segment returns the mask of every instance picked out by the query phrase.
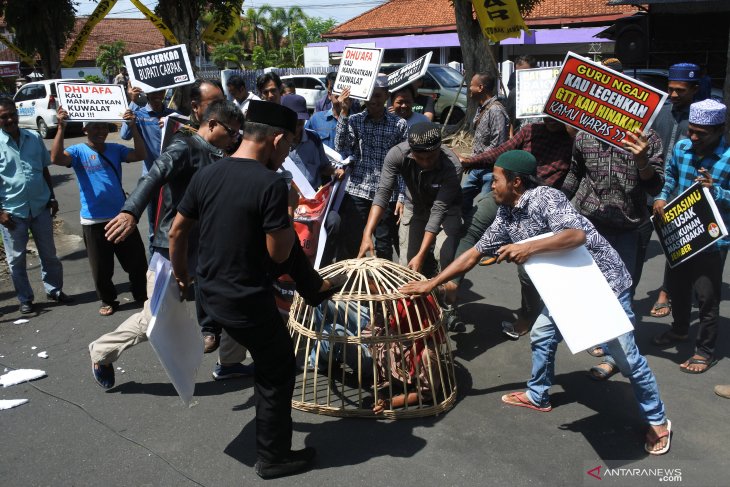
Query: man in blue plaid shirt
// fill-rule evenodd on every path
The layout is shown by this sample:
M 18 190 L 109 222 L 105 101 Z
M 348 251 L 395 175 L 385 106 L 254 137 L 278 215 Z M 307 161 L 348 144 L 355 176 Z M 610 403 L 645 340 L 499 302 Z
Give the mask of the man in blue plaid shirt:
M 338 99 L 341 109 L 336 131 L 335 148 L 343 157 L 349 156 L 352 169 L 340 211 L 344 231 L 338 243 L 337 260 L 355 258 L 358 253 L 362 236 L 379 183 L 382 167 L 388 151 L 396 145 L 407 140 L 407 125 L 405 120 L 385 110 L 385 102 L 388 98 L 387 77 L 379 76 L 370 99 L 365 104 L 365 111 L 349 116 L 352 101 L 349 96 L 349 89 L 345 89 Z M 379 223 L 375 232 L 375 248 L 377 257 L 392 260 L 394 238 L 396 234 L 396 201 L 398 196 L 394 194 L 384 218 Z M 398 182 L 402 189 L 402 181 Z
M 730 224 L 730 147 L 723 136 L 725 126 L 726 106 L 711 99 L 691 104 L 688 128 L 688 139 L 677 142 L 666 167 L 664 188 L 654 202 L 654 213 L 663 218 L 664 208 L 670 195 L 679 194 L 698 181 L 710 190 L 726 225 Z M 667 277 L 668 290 L 672 300 L 672 312 L 674 321 L 671 329 L 655 337 L 654 342 L 657 346 L 666 347 L 688 340 L 693 288 L 699 304 L 699 327 L 694 355 L 679 366 L 681 371 L 693 374 L 703 373 L 716 363 L 715 346 L 718 330 L 719 307 L 721 296 L 722 275 L 730 239 L 725 237 L 691 259 L 691 263 L 683 263 L 669 270 Z

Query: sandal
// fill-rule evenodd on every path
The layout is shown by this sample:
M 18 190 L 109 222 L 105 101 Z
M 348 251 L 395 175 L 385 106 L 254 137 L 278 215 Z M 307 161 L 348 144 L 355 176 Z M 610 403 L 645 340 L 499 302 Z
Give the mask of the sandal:
M 652 341 L 655 345 L 663 347 L 670 346 L 676 343 L 686 342 L 688 339 L 688 335 L 679 335 L 675 333 L 671 330 L 668 330 L 654 337 Z
M 119 305 L 119 303 L 109 304 L 103 303 L 99 310 L 99 314 L 102 316 L 111 316 L 115 312 Z
M 587 353 L 592 356 L 598 358 L 603 357 L 606 355 L 604 351 L 602 346 L 597 346 L 587 350 Z
M 502 402 L 511 406 L 524 407 L 538 411 L 543 412 L 549 412 L 553 409 L 550 404 L 544 407 L 537 406 L 530 401 L 525 392 L 519 391 L 520 392 L 515 392 L 504 395 L 501 398 Z
M 646 452 L 652 455 L 662 455 L 668 452 L 670 448 L 672 434 L 671 427 L 671 421 L 667 419 L 667 430 L 664 432 L 658 435 L 651 429 L 647 432 L 645 445 L 644 446 Z M 651 447 L 655 445 L 660 440 L 665 437 L 667 437 L 667 441 L 666 445 L 662 448 L 658 450 L 652 450 Z
M 700 371 L 691 370 L 687 367 L 680 366 L 680 370 L 685 373 L 692 374 L 701 374 L 707 371 L 711 368 L 718 362 L 716 358 L 711 358 L 706 359 L 702 358 L 700 359 L 693 357 L 686 362 L 687 366 L 692 365 L 705 365 L 706 367 Z
M 589 377 L 594 380 L 599 381 L 605 381 L 617 373 L 618 373 L 618 368 L 612 363 L 607 361 L 603 361 L 597 365 L 590 368 L 589 371 Z M 605 367 L 601 367 L 605 365 L 610 367 L 609 371 Z
M 650 314 L 653 317 L 661 318 L 666 317 L 670 315 L 672 310 L 670 302 L 663 302 L 665 303 L 656 302 L 651 309 Z

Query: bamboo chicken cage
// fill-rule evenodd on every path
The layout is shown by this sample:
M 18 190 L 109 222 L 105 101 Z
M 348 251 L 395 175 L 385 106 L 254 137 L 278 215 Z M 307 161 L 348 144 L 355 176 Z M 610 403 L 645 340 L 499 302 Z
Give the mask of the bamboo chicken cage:
M 317 307 L 307 306 L 297 294 L 290 311 L 288 325 L 295 347 L 295 352 L 299 369 L 292 404 L 298 410 L 340 417 L 383 417 L 393 419 L 429 416 L 445 412 L 454 405 L 457 389 L 451 347 L 446 332 L 443 313 L 434 294 L 409 298 L 397 289 L 407 282 L 426 279 L 412 270 L 383 259 L 364 258 L 341 261 L 319 271 L 325 279 L 345 272 L 348 278 L 342 290 Z

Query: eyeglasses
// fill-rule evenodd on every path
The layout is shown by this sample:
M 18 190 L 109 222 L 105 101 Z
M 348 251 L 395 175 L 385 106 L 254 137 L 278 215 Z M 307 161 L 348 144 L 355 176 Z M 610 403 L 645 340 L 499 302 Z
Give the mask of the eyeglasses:
M 229 137 L 233 138 L 234 139 L 238 139 L 240 136 L 240 132 L 231 128 L 227 125 L 217 120 L 213 119 L 212 120 L 214 121 L 225 129 Z

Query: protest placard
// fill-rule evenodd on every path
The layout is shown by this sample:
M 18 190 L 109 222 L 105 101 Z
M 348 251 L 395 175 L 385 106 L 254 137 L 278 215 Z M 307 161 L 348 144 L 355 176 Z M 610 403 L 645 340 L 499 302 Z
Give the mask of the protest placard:
M 407 64 L 388 75 L 388 85 L 389 91 L 393 92 L 404 86 L 409 84 L 425 75 L 432 56 L 432 51 L 408 64 Z
M 652 216 L 652 221 L 662 247 L 670 266 L 674 267 L 686 261 L 717 241 L 729 234 L 709 189 L 704 187 L 700 183 L 696 183 L 670 202 L 664 208 L 664 217 Z
M 141 88 L 144 92 L 150 92 L 195 83 L 193 69 L 189 60 L 187 50 L 184 45 L 177 45 L 156 50 L 124 56 L 125 65 L 127 69 L 132 86 Z
M 604 343 L 625 333 L 633 330 L 633 326 L 617 297 L 613 292 L 605 277 L 584 244 L 569 250 L 542 253 L 531 256 L 524 264 L 525 269 L 540 295 L 571 352 L 574 354 Z M 549 237 L 554 234 L 550 232 L 518 243 Z
M 523 69 L 515 71 L 516 79 L 516 118 L 520 119 L 524 118 L 543 117 L 545 116 L 543 112 L 545 104 L 560 72 L 560 67 L 545 67 L 547 68 Z
M 115 84 L 67 83 L 57 82 L 57 95 L 59 104 L 68 112 L 68 121 L 84 121 L 89 122 L 93 121 L 106 122 L 118 121 L 123 119 L 123 115 L 128 106 L 125 92 L 122 86 Z
M 333 89 L 333 93 L 340 94 L 345 88 L 350 88 L 350 97 L 356 99 L 366 101 L 370 99 L 379 70 L 383 55 L 384 49 L 355 47 L 347 46 L 344 51 Z
M 588 133 L 618 148 L 623 148 L 621 144 L 627 132 L 639 129 L 645 132 L 652 124 L 668 94 L 569 51 L 557 80 L 545 105 L 544 112 L 548 115 L 571 126 Z

